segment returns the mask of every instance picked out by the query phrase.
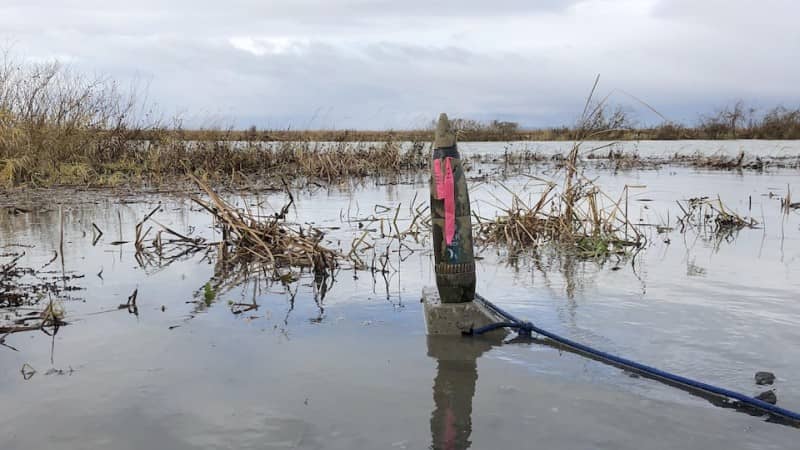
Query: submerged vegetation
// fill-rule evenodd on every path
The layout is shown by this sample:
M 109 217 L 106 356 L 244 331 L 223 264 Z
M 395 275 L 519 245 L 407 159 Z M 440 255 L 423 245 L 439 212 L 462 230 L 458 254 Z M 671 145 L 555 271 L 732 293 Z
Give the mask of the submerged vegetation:
M 559 172 L 563 173 L 562 183 L 534 177 L 543 187 L 539 199 L 527 204 L 517 194 L 506 188 L 512 196 L 511 206 L 504 209 L 505 214 L 489 221 L 479 219 L 479 239 L 488 244 L 502 244 L 514 251 L 535 247 L 544 242 L 550 242 L 565 245 L 571 250 L 588 257 L 606 257 L 612 254 L 625 254 L 627 250 L 641 248 L 645 242 L 644 235 L 640 234 L 628 219 L 627 186 L 619 199 L 615 201 L 601 190 L 595 181 L 585 176 L 582 169 L 581 146 L 583 140 L 613 130 L 614 123 L 607 124 L 604 101 L 593 103 L 592 98 L 597 85 L 597 80 L 588 98 L 575 135 L 576 140 L 566 158 L 560 160 Z

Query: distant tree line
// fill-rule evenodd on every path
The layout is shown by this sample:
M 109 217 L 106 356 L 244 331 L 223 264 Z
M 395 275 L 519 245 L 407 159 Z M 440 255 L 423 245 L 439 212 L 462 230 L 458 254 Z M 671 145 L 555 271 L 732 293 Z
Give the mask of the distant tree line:
M 656 125 L 641 125 L 624 106 L 594 105 L 587 109 L 588 113 L 574 125 L 536 129 L 524 129 L 516 122 L 494 120 L 490 121 L 456 118 L 451 121 L 462 140 L 570 140 L 577 139 L 600 140 L 662 140 L 695 139 L 717 140 L 730 139 L 800 139 L 800 106 L 794 109 L 783 106 L 776 106 L 762 112 L 739 101 L 721 108 L 710 114 L 701 115 L 694 125 L 686 125 L 678 122 L 666 120 Z
M 480 138 L 475 140 L 504 140 L 518 135 L 520 128 L 517 122 L 493 120 L 487 122 L 472 119 L 454 118 L 450 121 L 452 127 L 458 132 L 460 139 L 467 140 L 471 137 Z M 436 125 L 436 121 L 432 121 L 429 126 L 430 129 L 435 129 Z
M 800 108 L 790 109 L 783 106 L 774 107 L 759 115 L 755 108 L 745 106 L 743 102 L 739 101 L 731 106 L 725 107 L 719 110 L 715 114 L 701 117 L 697 129 L 707 139 L 724 139 L 728 138 L 739 139 L 800 139 Z
M 581 135 L 601 139 L 651 139 L 655 140 L 700 139 L 714 140 L 731 139 L 800 139 L 800 107 L 792 109 L 784 106 L 776 106 L 759 113 L 758 109 L 746 105 L 741 100 L 729 105 L 718 109 L 713 113 L 700 116 L 695 124 L 689 125 L 667 120 L 653 126 L 640 126 L 625 109 L 619 106 L 614 108 L 606 107 L 597 108 L 593 114 L 579 122 L 577 126 L 572 128 L 565 127 L 550 129 L 551 133 L 556 136 Z

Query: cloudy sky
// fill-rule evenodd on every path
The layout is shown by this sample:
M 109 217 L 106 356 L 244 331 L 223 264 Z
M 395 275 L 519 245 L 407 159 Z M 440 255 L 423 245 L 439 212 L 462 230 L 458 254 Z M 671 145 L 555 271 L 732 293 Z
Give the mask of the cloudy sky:
M 637 107 L 627 93 L 648 102 L 671 120 L 693 121 L 699 114 L 739 99 L 758 105 L 800 105 L 800 2 L 789 0 L 463 0 L 457 1 L 403 0 L 0 0 L 0 38 L 17 55 L 33 61 L 58 59 L 86 72 L 108 74 L 124 82 L 135 78 L 149 85 L 149 95 L 166 113 L 181 113 L 191 125 L 227 125 L 278 128 L 406 128 L 426 125 L 440 110 L 462 118 L 514 120 L 531 127 L 573 123 L 597 73 L 601 75 L 601 93 L 615 92 L 613 99 Z M 658 119 L 639 106 L 638 114 L 644 122 Z

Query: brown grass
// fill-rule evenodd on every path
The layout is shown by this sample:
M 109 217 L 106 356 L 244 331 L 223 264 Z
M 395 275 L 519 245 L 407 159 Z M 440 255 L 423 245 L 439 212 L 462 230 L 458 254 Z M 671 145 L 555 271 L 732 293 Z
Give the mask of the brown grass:
M 264 217 L 247 210 L 236 208 L 218 195 L 205 183 L 196 177 L 192 177 L 197 184 L 209 197 L 208 201 L 192 196 L 194 202 L 213 215 L 222 234 L 222 244 L 225 248 L 222 253 L 233 259 L 254 260 L 261 261 L 274 272 L 283 267 L 308 267 L 317 272 L 325 272 L 335 269 L 344 256 L 340 253 L 321 244 L 324 234 L 313 229 L 306 230 L 289 226 L 286 221 L 286 216 L 294 202 L 291 192 L 287 189 L 289 200 L 278 212 L 269 217 Z
M 484 243 L 501 244 L 516 251 L 535 247 L 544 242 L 567 244 L 586 256 L 606 256 L 613 253 L 623 253 L 630 248 L 640 248 L 646 240 L 627 219 L 627 186 L 618 200 L 614 200 L 602 191 L 596 183 L 583 175 L 581 167 L 580 149 L 583 141 L 615 130 L 597 128 L 607 123 L 604 118 L 604 99 L 596 103 L 592 101 L 599 78 L 597 79 L 587 100 L 571 151 L 563 161 L 563 179 L 561 183 L 532 177 L 544 187 L 538 199 L 529 205 L 522 200 L 518 194 L 506 188 L 512 198 L 510 207 L 504 208 L 506 213 L 492 220 L 478 218 L 479 228 L 478 236 Z
M 425 168 L 428 155 L 422 155 L 422 143 L 431 140 L 432 129 L 389 131 L 313 130 L 260 131 L 252 127 L 246 130 L 221 129 L 185 130 L 179 117 L 167 120 L 159 116 L 137 88 L 122 89 L 114 80 L 103 76 L 87 77 L 57 63 L 29 64 L 16 62 L 7 51 L 0 58 L 0 187 L 69 185 L 106 186 L 136 183 L 158 184 L 173 181 L 187 170 L 211 180 L 233 180 L 241 175 L 275 179 L 281 176 L 303 176 L 331 182 L 343 177 L 357 177 Z M 638 128 L 623 108 L 611 108 L 604 100 L 589 104 L 577 126 L 525 131 L 512 122 L 455 119 L 459 140 L 466 141 L 572 140 L 580 133 L 582 140 L 754 137 L 763 138 L 800 138 L 800 110 L 778 107 L 757 118 L 747 115 L 749 110 L 738 103 L 702 120 L 698 126 L 690 128 L 671 123 L 655 128 Z M 503 158 L 506 164 L 525 164 L 538 161 L 541 156 L 534 154 L 506 154 Z M 747 166 L 748 161 L 708 161 L 706 165 L 729 168 Z M 411 150 L 403 151 L 397 142 L 414 142 Z
M 507 189 L 511 197 L 510 205 L 503 208 L 503 213 L 492 219 L 477 217 L 477 238 L 482 244 L 502 245 L 513 251 L 522 251 L 547 243 L 566 245 L 586 256 L 603 256 L 641 247 L 645 242 L 645 238 L 627 218 L 625 203 L 627 188 L 619 199 L 613 200 L 589 180 L 575 177 L 572 183 L 566 182 L 560 185 L 551 181 L 539 180 L 543 188 L 537 199 L 532 202 L 526 202 L 517 194 Z
M 210 179 L 232 179 L 242 174 L 275 177 L 282 175 L 304 176 L 331 181 L 339 177 L 374 175 L 423 166 L 419 145 L 406 152 L 391 141 L 376 143 L 317 143 L 307 140 L 272 143 L 242 138 L 241 134 L 230 130 L 184 131 L 178 118 L 166 121 L 154 115 L 150 106 L 139 99 L 135 88 L 124 91 L 112 80 L 102 77 L 89 78 L 58 64 L 19 64 L 7 54 L 0 56 L 0 187 L 69 185 L 102 186 L 135 182 L 160 183 L 173 180 L 187 171 L 200 174 Z
M 345 255 L 322 244 L 324 233 L 314 228 L 304 228 L 286 221 L 286 217 L 295 202 L 289 187 L 284 184 L 289 201 L 277 212 L 268 215 L 261 210 L 255 211 L 247 206 L 240 208 L 224 199 L 199 177 L 189 176 L 205 195 L 205 199 L 192 194 L 191 200 L 213 216 L 217 228 L 221 234 L 220 242 L 209 242 L 202 238 L 189 237 L 160 224 L 152 217 L 158 208 L 149 213 L 136 227 L 136 239 L 137 259 L 144 268 L 152 264 L 160 267 L 200 252 L 217 252 L 218 265 L 228 267 L 229 272 L 256 262 L 260 271 L 272 279 L 279 280 L 285 275 L 284 269 L 309 269 L 316 273 L 328 273 L 336 269 L 347 259 Z M 150 243 L 145 240 L 151 230 L 145 230 L 144 225 L 149 219 L 161 228 Z

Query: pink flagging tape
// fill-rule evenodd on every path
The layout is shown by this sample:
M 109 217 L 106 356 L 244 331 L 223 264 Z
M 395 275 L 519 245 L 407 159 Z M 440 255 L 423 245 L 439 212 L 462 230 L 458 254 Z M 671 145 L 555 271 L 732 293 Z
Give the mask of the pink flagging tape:
M 455 192 L 454 181 L 454 177 L 451 164 L 451 157 L 447 157 L 445 161 L 446 171 L 444 178 L 444 196 L 445 222 L 445 237 L 447 246 L 451 244 L 455 235 L 455 201 L 454 196 Z
M 440 159 L 436 159 L 433 161 L 434 165 L 434 178 L 436 189 L 436 199 L 440 200 L 444 198 L 444 183 Z

